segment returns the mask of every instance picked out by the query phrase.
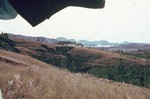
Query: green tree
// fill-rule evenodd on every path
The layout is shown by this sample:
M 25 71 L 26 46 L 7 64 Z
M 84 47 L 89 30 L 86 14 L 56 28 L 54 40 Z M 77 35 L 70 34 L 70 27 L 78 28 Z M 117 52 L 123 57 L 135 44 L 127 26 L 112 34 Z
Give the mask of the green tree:
M 66 60 L 63 59 L 60 63 L 60 68 L 66 68 Z
M 72 61 L 71 64 L 71 66 L 69 66 L 69 70 L 72 72 L 77 72 L 77 70 L 76 66 L 75 61 Z

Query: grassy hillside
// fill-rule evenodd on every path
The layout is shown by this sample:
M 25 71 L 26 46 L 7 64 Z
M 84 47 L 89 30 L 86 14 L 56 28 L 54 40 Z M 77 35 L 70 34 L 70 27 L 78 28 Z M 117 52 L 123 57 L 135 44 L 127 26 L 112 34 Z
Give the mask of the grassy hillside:
M 10 52 L 0 50 L 0 87 L 2 90 L 3 95 L 4 99 L 65 99 L 117 99 L 148 99 L 150 96 L 150 90 L 145 88 L 142 88 L 135 86 L 127 84 L 114 82 L 112 81 L 102 79 L 90 76 L 91 75 L 76 73 L 78 74 L 73 74 L 69 72 L 52 66 L 39 61 L 28 56 L 26 56 Z
M 43 42 L 31 42 L 15 38 L 15 48 L 19 50 L 20 51 L 19 53 L 30 56 L 42 61 L 60 68 L 64 68 L 69 70 L 72 72 L 88 73 L 93 75 L 97 77 L 104 78 L 120 82 L 123 82 L 136 85 L 145 87 L 150 88 L 150 72 L 149 74 L 150 68 L 150 60 L 144 59 L 142 58 L 128 57 L 125 55 L 115 53 L 107 52 L 99 50 L 92 49 L 81 47 L 72 47 L 60 45 L 52 44 L 46 44 Z
M 114 51 L 114 52 L 124 55 L 133 56 L 135 58 L 143 58 L 149 60 L 150 58 L 150 50 L 145 49 L 141 50 L 140 49 L 136 51 L 131 51 L 127 52 L 123 51 Z
M 98 77 L 105 78 L 116 81 L 129 83 L 132 84 L 145 87 L 150 88 L 150 67 L 149 60 L 145 59 L 136 58 L 123 56 L 123 55 L 107 52 L 102 52 L 104 51 L 90 49 L 84 48 L 75 48 L 68 52 L 68 57 L 74 61 L 75 61 L 77 68 L 82 68 L 80 72 L 84 72 L 85 71 Z M 78 67 L 79 66 L 81 67 Z
M 2 49 L 14 51 L 19 51 L 14 48 L 15 44 L 12 40 L 9 39 L 7 34 L 0 34 L 0 49 Z

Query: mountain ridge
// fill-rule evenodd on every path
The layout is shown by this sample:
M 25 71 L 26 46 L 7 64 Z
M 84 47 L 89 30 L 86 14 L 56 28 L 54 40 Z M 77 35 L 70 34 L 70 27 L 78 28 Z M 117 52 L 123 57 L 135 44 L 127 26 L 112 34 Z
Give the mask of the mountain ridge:
M 91 41 L 87 40 L 80 40 L 78 41 L 74 39 L 68 39 L 64 37 L 53 38 L 41 37 L 23 36 L 25 35 L 17 35 L 10 33 L 8 33 L 9 38 L 13 40 L 14 38 L 15 40 L 15 36 L 17 38 L 24 39 L 26 41 L 30 41 L 34 42 L 32 41 L 37 42 L 37 41 L 41 42 L 48 43 L 48 44 L 57 43 L 61 41 L 67 41 L 71 42 L 80 43 L 84 45 L 86 47 L 106 47 L 121 46 L 125 46 L 129 44 L 144 45 L 150 45 L 149 43 L 137 43 L 125 41 L 121 43 L 117 43 L 111 42 L 104 40 Z

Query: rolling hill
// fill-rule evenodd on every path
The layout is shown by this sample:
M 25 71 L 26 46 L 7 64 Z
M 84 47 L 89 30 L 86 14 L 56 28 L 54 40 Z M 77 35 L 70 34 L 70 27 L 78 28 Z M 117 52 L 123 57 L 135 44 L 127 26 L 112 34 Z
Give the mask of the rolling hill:
M 145 59 L 131 56 L 129 55 L 125 55 L 117 53 L 108 52 L 90 48 L 80 47 L 74 46 L 70 46 L 55 44 L 48 44 L 44 42 L 39 41 L 33 42 L 26 40 L 19 39 L 19 41 L 17 38 L 12 40 L 15 44 L 14 48 L 18 50 L 18 54 L 19 53 L 30 56 L 44 62 L 60 68 L 64 68 L 69 70 L 72 72 L 83 73 L 87 73 L 93 75 L 97 77 L 113 80 L 115 81 L 128 83 L 136 85 L 145 87 L 150 88 L 150 73 L 149 75 L 150 68 L 150 60 Z
M 31 57 L 11 52 L 0 50 L 0 88 L 1 88 L 4 99 L 36 99 L 64 99 L 62 98 L 69 99 L 100 99 L 98 98 L 105 99 L 148 99 L 150 96 L 150 90 L 148 89 L 135 86 L 128 84 L 123 83 L 119 83 L 112 81 L 104 79 L 94 77 L 87 74 L 75 73 L 71 73 L 67 71 L 42 62 Z
M 20 41 L 31 42 L 38 42 L 36 41 L 41 42 L 42 42 L 50 44 L 53 43 L 57 43 L 58 41 L 56 39 L 43 37 L 34 37 L 21 35 L 17 35 L 9 33 L 7 33 L 8 37 L 12 40 Z

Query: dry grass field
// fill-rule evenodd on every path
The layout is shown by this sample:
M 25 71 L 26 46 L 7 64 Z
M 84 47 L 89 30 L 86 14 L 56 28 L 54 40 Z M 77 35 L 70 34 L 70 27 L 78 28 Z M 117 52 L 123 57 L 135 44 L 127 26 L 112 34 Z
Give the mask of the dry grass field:
M 119 59 L 123 60 L 124 62 L 132 64 L 145 65 L 147 61 L 148 60 L 140 58 L 136 59 L 133 57 L 125 56 L 124 54 L 124 56 L 120 54 L 111 52 L 109 52 L 98 50 L 86 48 L 82 47 L 84 48 L 75 48 L 73 49 L 69 52 L 67 53 L 71 54 L 72 58 L 80 57 L 84 59 L 88 58 L 86 59 L 89 61 L 86 61 L 87 66 L 88 65 L 95 66 L 108 66 L 115 65 L 119 64 Z
M 134 86 L 129 84 L 119 83 L 105 79 L 97 78 L 87 74 L 76 73 L 71 73 L 67 70 L 60 69 L 48 64 L 42 62 L 28 56 L 0 50 L 0 89 L 2 90 L 2 94 L 4 99 L 149 99 L 150 97 L 150 89 Z

